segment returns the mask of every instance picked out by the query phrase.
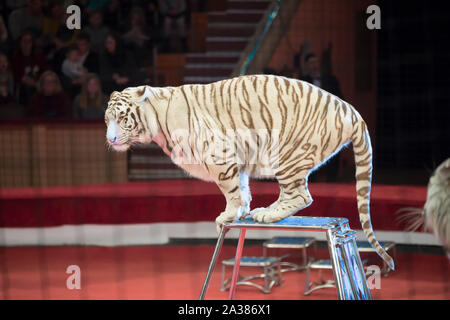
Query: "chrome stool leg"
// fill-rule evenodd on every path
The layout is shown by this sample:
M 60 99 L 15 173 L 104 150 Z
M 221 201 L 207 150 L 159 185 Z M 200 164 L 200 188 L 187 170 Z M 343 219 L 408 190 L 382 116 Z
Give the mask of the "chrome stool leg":
M 205 280 L 203 285 L 199 299 L 199 300 L 203 300 L 207 290 L 209 286 L 210 279 L 216 264 L 218 256 L 222 247 L 225 235 L 228 230 L 227 231 L 225 227 L 222 227 L 220 232 L 214 252 L 211 260 Z
M 232 278 L 231 283 L 229 294 L 229 298 L 230 300 L 234 300 L 238 277 L 239 272 L 240 262 L 242 255 L 243 245 L 244 245 L 246 229 L 242 228 L 240 232 L 239 240 L 236 252 L 235 260 L 235 264 L 233 270 Z

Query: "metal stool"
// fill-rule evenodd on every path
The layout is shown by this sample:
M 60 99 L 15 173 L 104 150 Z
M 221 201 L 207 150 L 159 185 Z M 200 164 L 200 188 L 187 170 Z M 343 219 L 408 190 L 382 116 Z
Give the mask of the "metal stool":
M 394 261 L 395 259 L 396 261 L 396 244 L 393 242 L 383 241 L 379 241 L 380 246 L 387 252 L 392 249 Z M 356 242 L 358 249 L 359 252 L 376 252 L 376 250 L 366 241 L 358 241 Z M 383 266 L 381 270 L 381 274 L 385 277 L 387 277 L 389 273 L 390 269 L 384 260 L 383 261 Z
M 355 241 L 356 236 L 354 231 L 349 228 L 348 219 L 344 218 L 310 217 L 293 216 L 274 223 L 257 223 L 250 217 L 234 222 L 223 225 L 212 257 L 199 299 L 204 299 L 209 286 L 209 282 L 222 246 L 225 235 L 227 231 L 234 228 L 240 230 L 239 240 L 236 251 L 235 261 L 229 293 L 229 298 L 234 299 L 245 235 L 247 229 L 286 230 L 302 230 L 322 232 L 326 232 L 327 240 L 331 258 L 336 286 L 339 299 L 352 300 L 372 299 L 367 283 L 364 272 Z
M 333 269 L 331 260 L 318 260 L 307 265 L 306 269 L 306 273 L 305 288 L 304 295 L 308 295 L 313 292 L 319 289 L 326 288 L 335 288 L 336 286 L 334 280 L 323 280 L 322 275 L 322 270 L 327 269 Z M 311 269 L 319 269 L 318 278 L 318 282 L 310 282 L 309 278 Z
M 304 270 L 309 262 L 308 260 L 307 249 L 312 245 L 314 249 L 314 259 L 317 255 L 317 246 L 315 238 L 311 237 L 275 237 L 270 240 L 263 242 L 263 256 L 267 256 L 268 249 L 298 249 L 302 250 L 303 264 L 299 265 L 294 263 L 283 261 L 282 260 L 281 265 L 286 267 L 281 269 L 281 272 L 293 271 L 298 270 Z M 286 255 L 281 258 L 285 259 L 284 258 L 291 255 Z
M 276 285 L 280 285 L 282 282 L 281 274 L 280 257 L 241 257 L 240 266 L 243 267 L 263 267 L 263 273 L 254 276 L 242 277 L 239 276 L 236 285 L 247 285 L 255 287 L 266 293 L 270 293 L 273 286 Z M 223 259 L 222 264 L 221 291 L 224 291 L 230 288 L 230 285 L 226 285 L 231 281 L 232 278 L 225 279 L 225 270 L 226 266 L 235 266 L 235 258 L 224 260 Z M 264 286 L 262 286 L 249 280 L 264 279 Z

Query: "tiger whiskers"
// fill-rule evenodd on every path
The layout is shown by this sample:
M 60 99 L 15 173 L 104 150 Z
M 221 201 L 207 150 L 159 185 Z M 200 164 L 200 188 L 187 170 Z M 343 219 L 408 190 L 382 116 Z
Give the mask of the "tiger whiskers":
M 418 230 L 422 226 L 423 228 L 425 221 L 425 213 L 423 208 L 406 207 L 401 209 L 397 210 L 395 214 L 399 216 L 395 219 L 398 224 L 403 223 L 407 224 L 405 230 L 409 232 L 413 232 Z

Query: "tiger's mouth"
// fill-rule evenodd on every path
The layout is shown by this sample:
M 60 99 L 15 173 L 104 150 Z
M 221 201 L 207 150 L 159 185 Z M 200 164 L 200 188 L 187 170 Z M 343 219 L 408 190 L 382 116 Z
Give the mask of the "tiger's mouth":
M 109 145 L 114 149 L 114 151 L 122 152 L 126 151 L 130 148 L 130 144 L 128 143 L 117 143 L 119 142 L 111 143 L 110 141 Z

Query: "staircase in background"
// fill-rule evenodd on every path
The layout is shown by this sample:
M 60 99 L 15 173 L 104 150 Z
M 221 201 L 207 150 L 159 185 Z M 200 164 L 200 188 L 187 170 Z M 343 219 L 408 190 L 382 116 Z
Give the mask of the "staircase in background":
M 256 27 L 263 16 L 271 0 L 227 0 L 228 6 L 227 11 L 213 12 L 208 13 L 208 20 L 206 44 L 206 53 L 191 53 L 186 55 L 186 62 L 184 82 L 187 84 L 192 83 L 208 83 L 221 80 L 230 77 L 231 74 L 243 51 L 254 34 Z

